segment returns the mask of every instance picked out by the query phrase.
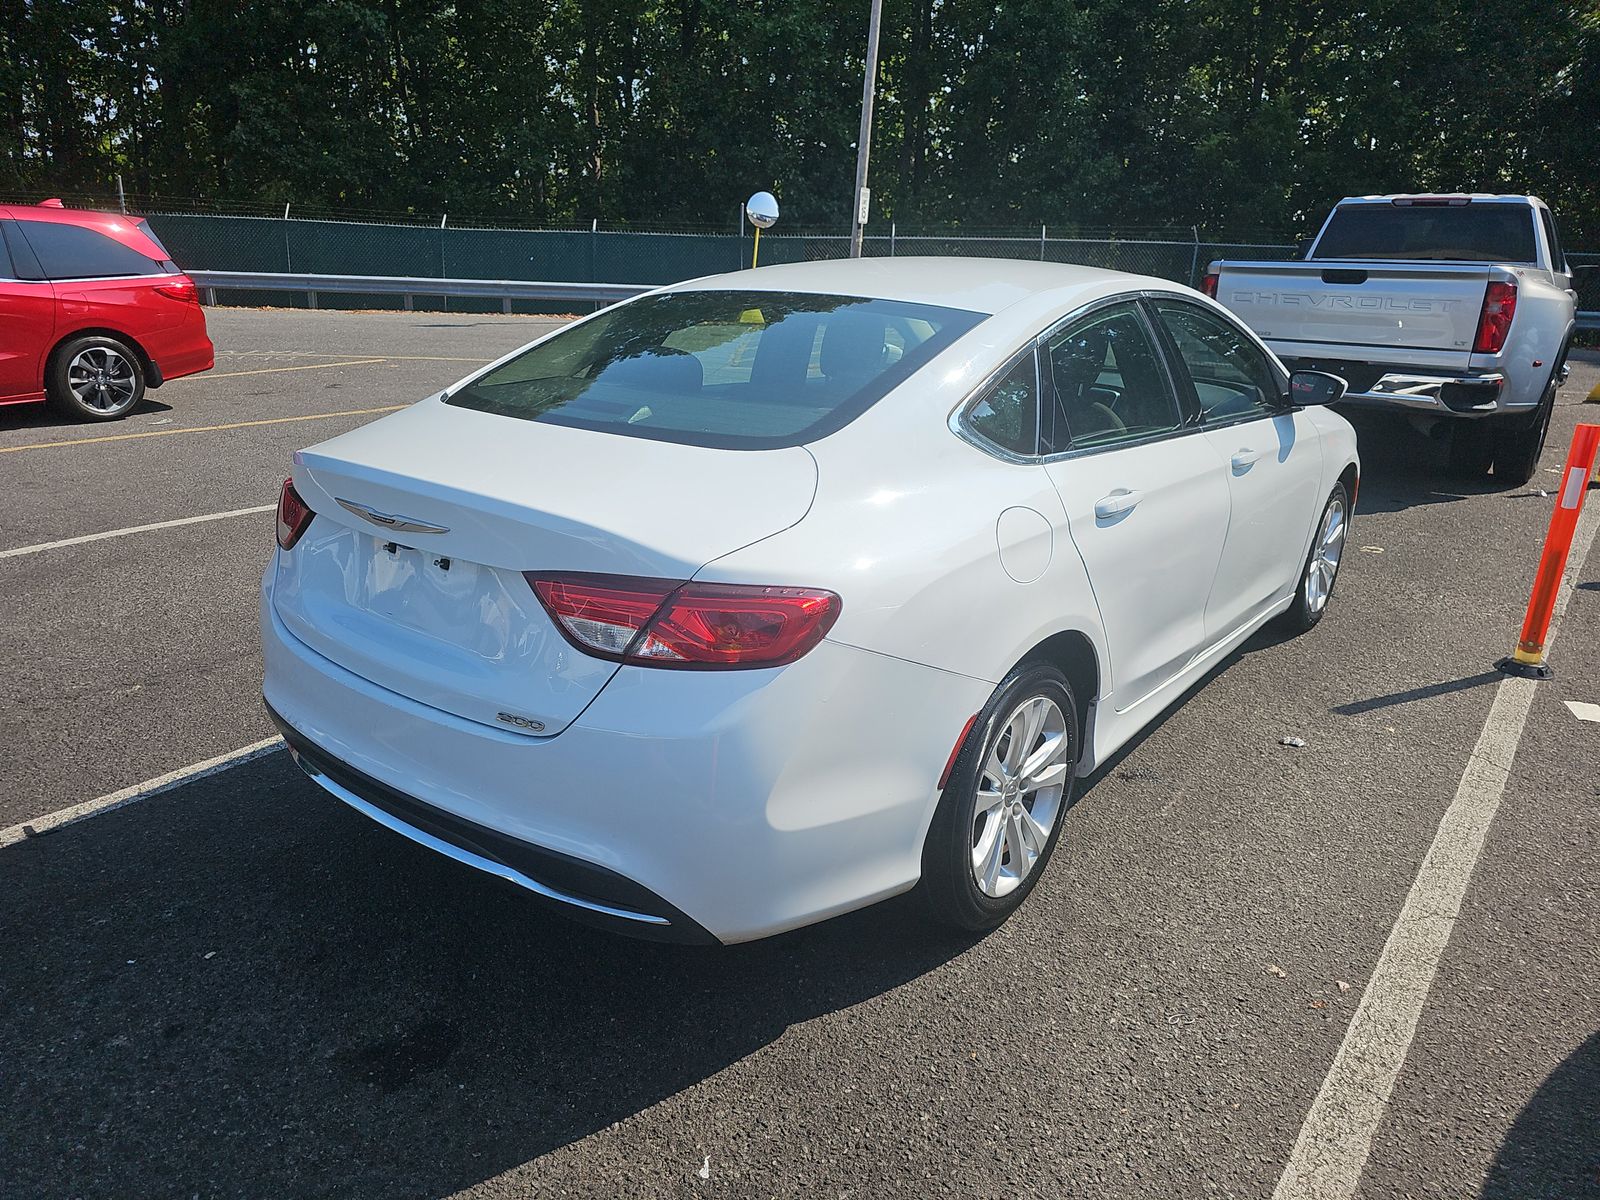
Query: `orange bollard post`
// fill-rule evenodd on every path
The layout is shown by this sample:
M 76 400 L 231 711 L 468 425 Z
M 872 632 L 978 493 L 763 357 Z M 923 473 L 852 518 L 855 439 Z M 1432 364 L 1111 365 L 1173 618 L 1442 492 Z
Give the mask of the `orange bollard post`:
M 1537 679 L 1550 679 L 1552 672 L 1546 661 L 1546 639 L 1577 524 L 1600 447 L 1600 425 L 1580 424 L 1576 429 L 1567 460 L 1562 471 L 1555 509 L 1552 516 L 1518 644 L 1512 655 L 1495 663 L 1495 667 L 1502 672 Z

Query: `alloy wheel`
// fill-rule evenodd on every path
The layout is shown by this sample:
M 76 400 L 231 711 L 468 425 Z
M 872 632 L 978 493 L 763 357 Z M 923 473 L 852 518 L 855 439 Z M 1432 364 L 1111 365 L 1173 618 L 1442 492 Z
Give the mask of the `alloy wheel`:
M 977 789 L 972 834 L 971 865 L 974 881 L 984 894 L 998 899 L 1015 890 L 1030 874 L 1046 850 L 1070 779 L 1072 741 L 1061 706 L 1047 696 L 1035 695 L 1022 700 L 998 726 L 983 763 Z
M 1325 609 L 1333 588 L 1344 546 L 1347 523 L 1345 506 L 1342 500 L 1336 498 L 1329 503 L 1318 531 L 1316 543 L 1306 570 L 1305 591 L 1307 607 L 1313 614 Z
M 84 408 L 101 413 L 117 413 L 132 403 L 137 391 L 137 378 L 133 364 L 126 356 L 114 349 L 104 346 L 92 346 L 79 352 L 69 363 L 67 374 L 68 385 L 75 398 Z

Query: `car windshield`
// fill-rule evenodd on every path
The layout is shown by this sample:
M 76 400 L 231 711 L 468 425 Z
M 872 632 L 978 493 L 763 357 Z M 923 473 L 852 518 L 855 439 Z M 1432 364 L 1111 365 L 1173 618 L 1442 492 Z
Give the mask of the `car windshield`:
M 1536 259 L 1532 206 L 1524 204 L 1473 202 L 1462 204 L 1443 203 L 1402 205 L 1366 203 L 1342 206 L 1335 211 L 1313 254 L 1314 259 L 1367 259 L 1467 261 L 1533 263 Z
M 693 291 L 644 297 L 578 323 L 480 376 L 448 398 L 448 404 L 522 419 L 682 443 L 737 449 L 763 449 L 797 445 L 842 428 L 983 318 L 985 314 L 906 302 L 843 296 L 750 291 Z

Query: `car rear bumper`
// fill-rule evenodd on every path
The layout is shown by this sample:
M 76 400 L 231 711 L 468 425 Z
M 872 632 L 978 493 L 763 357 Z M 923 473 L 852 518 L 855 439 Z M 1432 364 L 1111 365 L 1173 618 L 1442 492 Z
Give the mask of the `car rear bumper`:
M 1296 357 L 1283 359 L 1290 370 L 1322 370 L 1345 378 L 1350 389 L 1340 403 L 1355 406 L 1419 411 L 1449 418 L 1478 418 L 1500 414 L 1528 411 L 1537 404 L 1537 397 L 1528 400 L 1525 388 L 1519 389 L 1501 372 L 1465 372 L 1457 373 L 1390 364 Z
M 463 862 L 501 876 L 577 917 L 645 937 L 734 942 L 759 938 L 856 908 L 912 887 L 920 875 L 921 846 L 938 797 L 937 779 L 954 739 L 991 690 L 986 683 L 826 641 L 796 665 L 772 671 L 688 672 L 625 667 L 574 723 L 556 737 L 534 737 L 457 718 L 371 684 L 299 643 L 277 617 L 265 586 L 261 613 L 265 663 L 264 696 L 303 768 L 326 790 L 397 832 Z
M 214 365 L 214 347 L 209 337 L 203 312 L 198 304 L 185 306 L 192 309 L 179 324 L 143 334 L 142 343 L 152 369 L 148 384 L 153 387 L 174 379 L 211 369 Z

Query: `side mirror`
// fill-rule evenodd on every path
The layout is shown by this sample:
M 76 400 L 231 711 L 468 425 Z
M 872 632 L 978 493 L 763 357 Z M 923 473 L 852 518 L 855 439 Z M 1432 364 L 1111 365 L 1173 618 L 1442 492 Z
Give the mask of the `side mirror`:
M 1320 405 L 1330 405 L 1342 399 L 1348 390 L 1347 382 L 1341 377 L 1321 371 L 1304 370 L 1292 372 L 1290 379 L 1289 403 L 1294 409 Z

